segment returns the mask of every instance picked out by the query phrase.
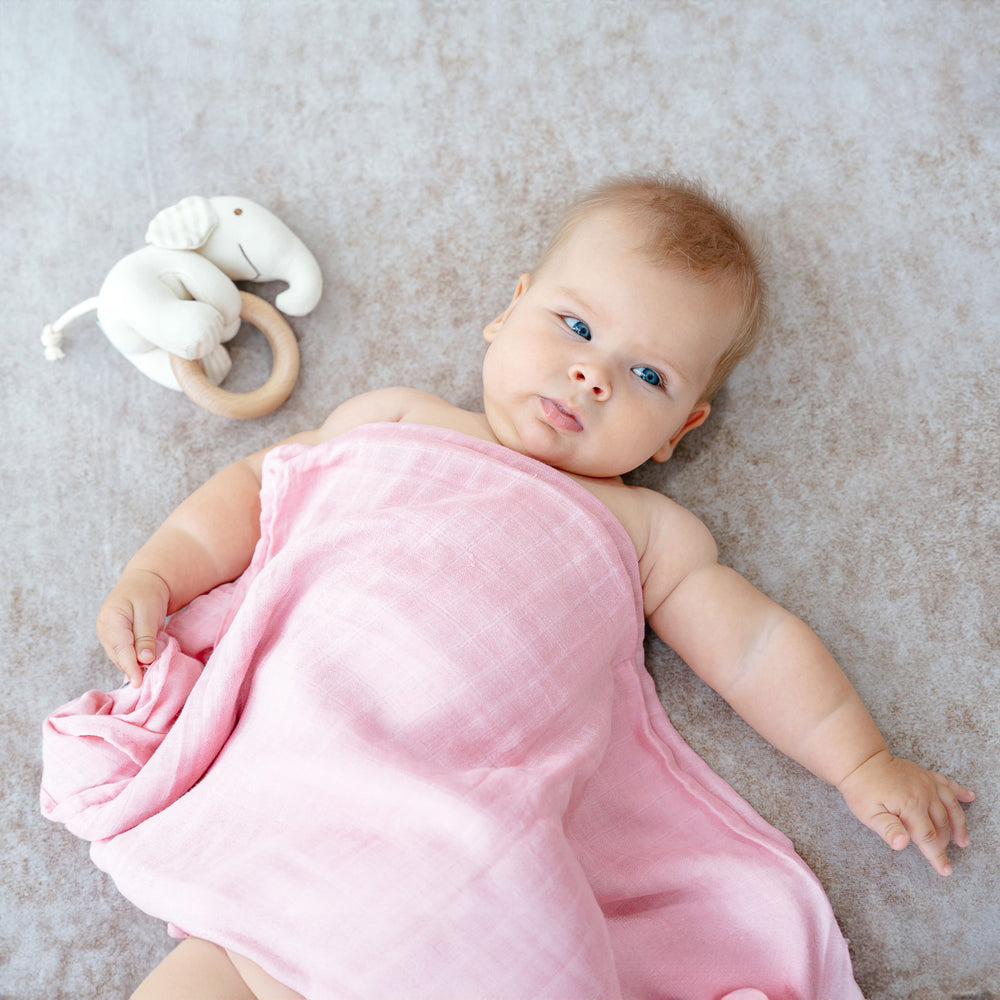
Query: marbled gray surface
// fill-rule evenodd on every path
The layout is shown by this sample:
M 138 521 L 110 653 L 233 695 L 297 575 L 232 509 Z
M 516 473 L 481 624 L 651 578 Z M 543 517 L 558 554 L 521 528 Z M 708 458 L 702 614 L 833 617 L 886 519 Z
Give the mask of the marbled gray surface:
M 809 622 L 836 653 L 897 751 L 955 775 L 980 793 L 968 814 L 973 842 L 944 881 L 911 849 L 895 855 L 853 819 L 834 792 L 768 747 L 656 642 L 648 659 L 673 722 L 691 744 L 769 820 L 787 833 L 824 884 L 853 952 L 858 980 L 870 1000 L 935 1000 L 1000 994 L 998 651 L 1000 240 L 1000 5 L 975 0 L 882 2 L 464 2 L 7 0 L 0 18 L 0 257 L 8 277 L 1 375 L 3 538 L 0 998 L 125 997 L 170 945 L 162 926 L 131 907 L 89 862 L 85 846 L 37 814 L 41 722 L 48 711 L 85 689 L 118 683 L 93 638 L 93 614 L 125 561 L 174 504 L 222 464 L 321 420 L 336 403 L 360 390 L 403 382 L 476 405 L 482 326 L 502 309 L 567 197 L 610 172 L 664 169 L 698 175 L 743 208 L 769 240 L 774 315 L 761 350 L 734 376 L 709 421 L 667 466 L 637 474 L 696 511 L 716 533 L 725 560 Z M 313 314 L 294 321 L 304 368 L 292 399 L 275 414 L 250 423 L 226 423 L 145 379 L 114 351 L 89 319 L 67 330 L 65 360 L 48 365 L 38 339 L 42 326 L 96 290 L 113 262 L 141 243 L 149 217 L 186 194 L 246 194 L 278 212 L 316 253 L 326 277 L 326 294 Z M 264 377 L 269 359 L 258 334 L 238 341 L 234 382 L 245 389 Z

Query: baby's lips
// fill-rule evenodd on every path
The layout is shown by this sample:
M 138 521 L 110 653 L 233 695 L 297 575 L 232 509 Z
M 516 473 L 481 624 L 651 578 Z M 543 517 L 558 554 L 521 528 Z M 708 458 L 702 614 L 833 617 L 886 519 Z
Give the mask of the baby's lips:
M 561 430 L 569 432 L 576 432 L 583 429 L 580 421 L 571 409 L 555 400 L 542 398 L 542 408 L 546 418 L 552 425 Z

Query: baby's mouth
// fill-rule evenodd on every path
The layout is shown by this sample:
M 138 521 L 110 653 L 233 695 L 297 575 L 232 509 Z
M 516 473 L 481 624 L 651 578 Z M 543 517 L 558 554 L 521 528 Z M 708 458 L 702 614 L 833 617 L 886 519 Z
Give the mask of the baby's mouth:
M 542 396 L 541 403 L 543 413 L 547 421 L 556 429 L 572 433 L 582 431 L 582 424 L 574 412 L 567 405 Z

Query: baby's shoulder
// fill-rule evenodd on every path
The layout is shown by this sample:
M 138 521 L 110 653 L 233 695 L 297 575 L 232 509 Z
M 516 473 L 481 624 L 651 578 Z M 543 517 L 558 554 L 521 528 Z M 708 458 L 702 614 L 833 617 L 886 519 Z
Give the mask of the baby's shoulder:
M 643 556 L 654 558 L 667 553 L 681 553 L 693 557 L 717 558 L 717 548 L 714 539 L 706 525 L 692 512 L 675 501 L 661 493 L 644 487 L 628 487 L 631 501 L 639 512 L 646 527 L 647 536 Z
M 710 531 L 696 515 L 665 495 L 647 488 L 623 484 L 594 492 L 612 511 L 623 525 L 633 541 L 639 562 L 640 576 L 647 605 L 651 599 L 657 603 L 687 575 L 699 566 L 717 562 L 718 550 Z
M 433 424 L 446 427 L 454 427 L 461 419 L 461 415 L 465 413 L 447 401 L 426 391 L 402 386 L 395 386 L 373 390 L 353 397 L 340 404 L 325 421 L 321 429 L 321 437 L 325 439 L 337 436 L 365 424 L 383 422 L 408 422 Z

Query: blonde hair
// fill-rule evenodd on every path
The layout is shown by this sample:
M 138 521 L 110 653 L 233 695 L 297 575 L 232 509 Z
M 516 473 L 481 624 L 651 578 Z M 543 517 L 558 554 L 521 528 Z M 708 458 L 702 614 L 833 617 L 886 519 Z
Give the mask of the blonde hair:
M 765 292 L 759 253 L 730 208 L 695 181 L 678 177 L 627 176 L 609 179 L 574 203 L 567 211 L 538 263 L 538 271 L 560 250 L 583 219 L 600 210 L 619 211 L 636 222 L 647 235 L 641 251 L 653 265 L 683 269 L 704 282 L 717 283 L 736 294 L 742 305 L 740 323 L 729 346 L 719 358 L 702 398 L 710 402 L 739 362 L 752 351 L 764 322 Z

